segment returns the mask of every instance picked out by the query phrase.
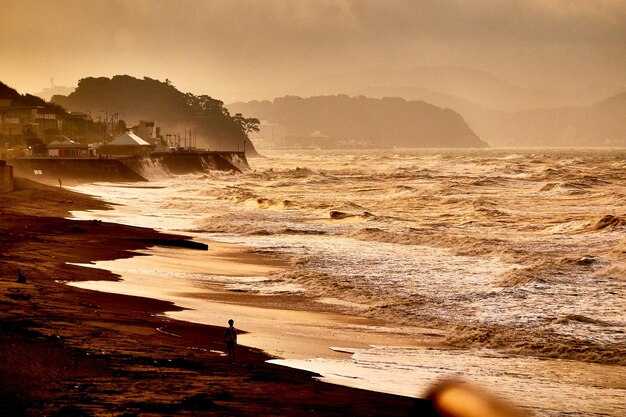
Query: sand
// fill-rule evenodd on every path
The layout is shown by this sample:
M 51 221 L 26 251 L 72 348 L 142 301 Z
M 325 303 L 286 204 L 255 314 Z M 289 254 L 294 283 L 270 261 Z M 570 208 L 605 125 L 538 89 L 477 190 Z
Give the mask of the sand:
M 323 415 L 397 415 L 422 414 L 430 409 L 430 402 L 360 390 L 319 382 L 309 373 L 266 363 L 270 356 L 261 350 L 239 345 L 237 363 L 231 364 L 224 357 L 223 328 L 173 319 L 184 317 L 184 312 L 172 303 L 150 298 L 99 292 L 68 286 L 69 281 L 114 281 L 118 278 L 109 271 L 67 264 L 130 258 L 150 247 L 146 239 L 185 239 L 179 236 L 166 236 L 156 231 L 96 221 L 78 221 L 64 218 L 70 211 L 102 209 L 105 203 L 62 189 L 42 185 L 17 178 L 15 192 L 0 195 L 0 317 L 3 337 L 0 341 L 0 414 L 4 416 L 31 415 L 115 416 L 150 415 Z M 235 254 L 225 249 L 221 261 L 216 260 L 216 268 L 236 268 L 237 259 L 248 268 L 278 267 L 273 260 L 251 262 L 243 253 Z M 305 320 L 332 325 L 334 317 L 315 312 L 310 317 L 289 309 L 271 309 L 278 312 L 278 320 Z M 264 306 L 244 303 L 234 314 L 255 316 Z M 223 309 L 234 304 L 222 295 L 214 300 L 214 309 Z M 16 283 L 18 267 L 26 274 L 27 283 Z M 288 350 L 299 351 L 301 346 Z
M 345 350 L 363 349 L 373 345 L 406 346 L 435 346 L 442 343 L 443 337 L 432 337 L 433 329 L 424 329 L 428 335 L 419 336 L 371 319 L 333 312 L 331 308 L 332 300 L 321 304 L 300 296 L 262 295 L 244 292 L 224 291 L 224 283 L 190 278 L 170 278 L 169 274 L 184 273 L 189 276 L 201 276 L 207 274 L 239 280 L 264 278 L 271 274 L 289 267 L 283 260 L 257 254 L 242 246 L 217 242 L 208 242 L 209 250 L 205 253 L 184 249 L 157 247 L 137 252 L 137 256 L 122 260 L 95 262 L 94 267 L 110 270 L 123 276 L 124 280 L 116 282 L 88 281 L 70 284 L 80 288 L 132 295 L 138 295 L 171 302 L 184 310 L 166 313 L 168 317 L 205 324 L 222 326 L 231 318 L 236 319 L 237 327 L 246 332 L 239 336 L 242 343 L 259 348 L 273 356 L 286 359 L 331 358 L 346 358 Z

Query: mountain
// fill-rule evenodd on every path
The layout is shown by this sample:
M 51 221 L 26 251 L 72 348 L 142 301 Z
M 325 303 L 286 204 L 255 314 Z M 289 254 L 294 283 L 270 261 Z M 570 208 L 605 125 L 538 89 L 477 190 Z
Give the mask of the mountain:
M 163 82 L 146 77 L 140 79 L 125 75 L 117 75 L 109 79 L 105 77 L 90 77 L 81 79 L 75 91 L 67 96 L 58 95 L 53 96 L 52 101 L 72 111 L 78 111 L 91 114 L 93 118 L 109 118 L 114 115 L 130 124 L 143 120 L 156 120 L 162 131 L 174 133 L 188 130 L 196 132 L 198 146 L 207 147 L 212 150 L 223 150 L 228 151 L 245 148 L 249 153 L 255 153 L 253 145 L 250 143 L 237 120 L 231 116 L 221 101 L 205 95 L 196 96 L 190 93 L 184 93 L 176 89 L 169 80 Z
M 484 147 L 488 146 L 470 128 L 460 115 L 452 110 L 440 108 L 422 101 L 408 101 L 401 98 L 384 98 L 350 97 L 345 95 L 307 97 L 287 96 L 269 101 L 255 101 L 234 103 L 228 106 L 232 112 L 251 114 L 260 119 L 283 126 L 291 136 L 307 136 L 316 131 L 335 138 L 365 142 L 370 146 L 391 147 Z
M 543 89 L 532 89 L 515 85 L 486 72 L 469 68 L 450 66 L 420 66 L 408 70 L 386 69 L 361 71 L 320 76 L 304 81 L 292 89 L 304 96 L 316 95 L 325 95 L 341 93 L 351 95 L 364 95 L 372 97 L 402 97 L 408 100 L 423 100 L 431 102 L 423 96 L 427 92 L 441 94 L 470 102 L 486 108 L 509 112 L 513 112 L 538 108 L 554 108 L 570 106 L 578 106 L 597 101 L 620 89 L 623 85 L 603 79 L 584 86 L 572 86 L 569 90 Z
M 623 134 L 626 118 L 620 93 L 609 99 L 603 100 L 617 91 L 625 91 L 619 79 L 600 79 L 583 86 L 574 86 L 568 91 L 526 89 L 512 84 L 482 71 L 457 67 L 417 67 L 406 71 L 396 70 L 373 70 L 324 76 L 309 80 L 299 85 L 296 90 L 317 94 L 333 94 L 340 92 L 377 98 L 390 97 L 401 97 L 407 100 L 419 100 L 458 112 L 479 137 L 493 146 L 533 147 L 538 146 L 626 146 L 626 139 Z
M 565 146 L 598 147 L 610 146 L 617 147 L 626 147 L 626 91 L 590 106 L 582 107 L 570 107 L 551 109 L 528 110 L 505 115 L 498 120 L 499 136 L 510 145 L 521 144 L 528 146 Z
M 459 113 L 478 136 L 493 146 L 504 147 L 525 147 L 548 146 L 558 147 L 581 146 L 591 147 L 614 146 L 626 146 L 626 110 L 624 106 L 624 96 L 626 92 L 615 95 L 594 105 L 545 108 L 539 108 L 510 112 L 492 109 L 465 99 L 425 89 L 414 88 L 382 89 L 372 88 L 367 90 L 368 95 L 375 97 L 387 92 L 413 100 L 422 100 L 438 106 L 451 108 Z

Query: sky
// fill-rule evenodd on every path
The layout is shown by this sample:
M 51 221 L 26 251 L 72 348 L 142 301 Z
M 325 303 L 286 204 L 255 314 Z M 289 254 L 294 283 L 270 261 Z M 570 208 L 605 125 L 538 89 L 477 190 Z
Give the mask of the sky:
M 406 70 L 418 66 L 457 66 L 481 70 L 521 87 L 563 89 L 626 79 L 626 1 L 622 0 L 334 0 L 2 0 L 0 19 L 0 80 L 21 92 L 36 93 L 51 85 L 74 86 L 83 77 L 123 74 L 169 80 L 182 91 L 211 95 L 226 102 L 255 98 L 271 98 L 289 93 L 296 94 L 299 83 L 325 75 L 384 69 Z

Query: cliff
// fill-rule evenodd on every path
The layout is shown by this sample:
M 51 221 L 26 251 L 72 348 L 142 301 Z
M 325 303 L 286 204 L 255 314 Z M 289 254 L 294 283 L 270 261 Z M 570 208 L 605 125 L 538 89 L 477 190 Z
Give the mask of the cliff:
M 387 98 L 379 99 L 341 95 L 304 98 L 292 96 L 277 98 L 273 101 L 254 101 L 246 103 L 235 103 L 228 106 L 232 112 L 252 114 L 261 119 L 284 126 L 290 135 L 308 135 L 317 130 L 326 135 L 341 139 L 355 140 L 367 143 L 371 146 L 390 147 L 442 147 L 451 148 L 484 147 L 488 146 L 472 130 L 458 113 L 450 109 L 440 108 L 422 101 L 409 101 L 399 98 Z

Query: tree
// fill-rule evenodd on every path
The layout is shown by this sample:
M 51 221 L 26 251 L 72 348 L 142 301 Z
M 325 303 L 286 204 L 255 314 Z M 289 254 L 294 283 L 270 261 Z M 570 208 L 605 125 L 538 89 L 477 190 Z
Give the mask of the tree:
M 240 113 L 236 113 L 233 118 L 236 123 L 240 126 L 243 133 L 247 136 L 251 132 L 259 132 L 260 130 L 259 126 L 261 122 L 256 118 L 246 118 Z

